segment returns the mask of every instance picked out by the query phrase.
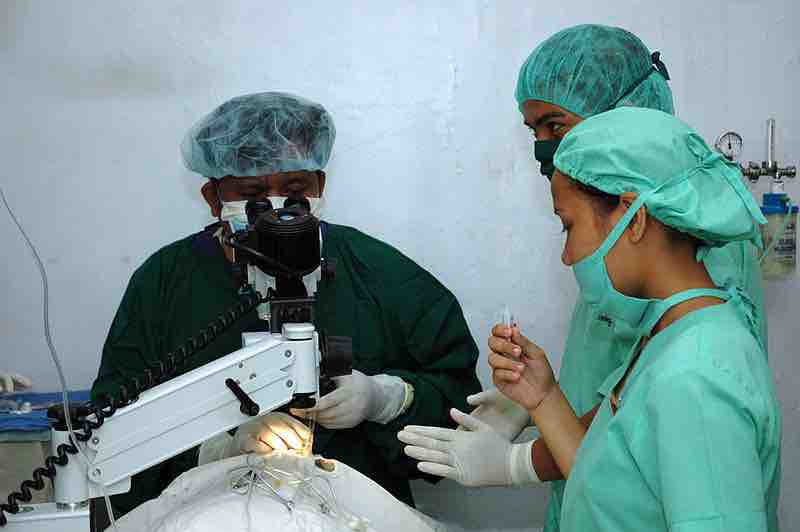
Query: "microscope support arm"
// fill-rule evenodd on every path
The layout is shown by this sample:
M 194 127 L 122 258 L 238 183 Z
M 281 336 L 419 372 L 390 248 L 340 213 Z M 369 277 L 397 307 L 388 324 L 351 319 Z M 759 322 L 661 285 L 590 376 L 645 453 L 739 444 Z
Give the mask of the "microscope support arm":
M 56 504 L 24 505 L 20 513 L 8 516 L 7 530 L 11 532 L 89 532 L 89 512 L 84 503 L 90 498 L 127 492 L 133 475 L 198 444 L 215 435 L 240 425 L 251 419 L 245 406 L 229 387 L 231 380 L 259 407 L 258 415 L 263 415 L 290 402 L 296 394 L 311 396 L 318 392 L 320 359 L 318 335 L 311 324 L 285 324 L 282 335 L 248 334 L 245 347 L 146 391 L 132 404 L 119 410 L 94 432 L 83 448 L 91 463 L 87 464 L 82 455 L 71 455 L 67 466 L 58 466 L 54 483 Z M 53 430 L 52 448 L 69 440 L 68 432 Z

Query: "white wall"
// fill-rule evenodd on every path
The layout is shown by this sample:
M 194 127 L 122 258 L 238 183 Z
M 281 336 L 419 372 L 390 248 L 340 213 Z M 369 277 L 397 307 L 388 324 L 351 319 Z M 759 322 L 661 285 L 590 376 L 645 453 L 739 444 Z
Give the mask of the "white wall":
M 53 334 L 73 386 L 88 387 L 96 371 L 101 345 L 130 274 L 157 247 L 201 228 L 210 218 L 198 194 L 200 179 L 183 169 L 177 152 L 180 139 L 192 122 L 218 104 L 237 94 L 266 90 L 290 90 L 324 103 L 336 120 L 338 138 L 329 172 L 327 219 L 356 226 L 397 246 L 441 278 L 458 295 L 479 345 L 504 304 L 512 306 L 526 331 L 558 361 L 575 289 L 571 273 L 558 262 L 561 239 L 545 183 L 531 160 L 532 146 L 512 98 L 518 66 L 538 42 L 567 25 L 590 22 L 619 25 L 636 32 L 651 49 L 660 49 L 671 73 L 678 114 L 711 141 L 723 130 L 733 129 L 745 136 L 745 158 L 763 159 L 764 119 L 778 117 L 779 161 L 800 161 L 800 116 L 795 99 L 800 78 L 800 48 L 796 26 L 800 9 L 796 0 L 673 1 L 559 2 L 508 1 L 416 2 L 274 2 L 240 1 L 0 1 L 0 113 L 4 126 L 0 131 L 0 183 L 43 257 L 51 280 Z M 54 389 L 57 380 L 42 336 L 40 280 L 23 242 L 5 213 L 0 214 L 0 240 L 3 244 L 0 366 L 33 376 L 39 390 Z M 796 358 L 799 280 L 768 285 L 771 358 L 784 407 L 785 437 L 781 515 L 785 530 L 800 528 L 800 469 L 800 364 Z M 469 530 L 521 530 L 542 525 L 546 490 L 466 490 L 446 482 L 434 487 L 417 485 L 421 507 Z M 484 356 L 480 363 L 481 380 L 489 385 Z M 789 187 L 800 198 L 800 186 Z

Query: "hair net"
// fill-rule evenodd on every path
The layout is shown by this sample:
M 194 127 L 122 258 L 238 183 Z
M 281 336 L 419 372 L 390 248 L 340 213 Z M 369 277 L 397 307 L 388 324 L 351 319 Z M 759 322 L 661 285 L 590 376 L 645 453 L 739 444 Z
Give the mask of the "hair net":
M 520 69 L 515 95 L 520 107 L 526 100 L 539 100 L 553 104 L 584 118 L 621 106 L 629 106 L 653 108 L 672 114 L 674 110 L 671 91 L 666 81 L 670 78 L 658 52 L 652 54 L 639 38 L 624 29 L 598 25 L 580 25 L 560 31 L 543 42 L 533 51 Z
M 335 128 L 332 118 L 320 104 L 287 93 L 265 92 L 236 97 L 222 104 L 193 126 L 186 135 L 181 145 L 182 157 L 187 168 L 204 176 L 220 178 L 226 176 L 254 176 L 293 171 L 323 169 L 329 159 L 335 137 Z
M 700 136 L 688 126 L 671 115 L 651 109 L 627 107 L 602 113 L 581 122 L 564 137 L 553 159 L 556 169 L 578 181 L 614 195 L 630 192 L 648 195 L 644 203 L 649 214 L 666 225 L 695 237 L 709 245 L 718 246 L 731 241 L 750 240 L 760 246 L 759 224 L 767 222 L 745 184 L 739 166 L 725 159 L 720 153 L 711 150 Z

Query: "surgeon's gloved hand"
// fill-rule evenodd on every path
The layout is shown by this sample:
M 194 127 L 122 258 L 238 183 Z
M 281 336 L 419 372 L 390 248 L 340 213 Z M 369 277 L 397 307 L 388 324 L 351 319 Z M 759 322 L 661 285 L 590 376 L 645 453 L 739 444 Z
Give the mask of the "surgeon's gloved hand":
M 525 409 L 495 389 L 480 392 L 467 397 L 467 404 L 477 407 L 471 412 L 471 416 L 483 422 L 491 427 L 508 441 L 513 441 L 530 422 L 530 416 Z M 465 429 L 459 426 L 460 431 Z
M 273 412 L 260 417 L 238 427 L 234 439 L 235 443 L 234 448 L 235 455 L 247 453 L 255 453 L 266 454 L 276 450 L 299 450 L 304 448 L 308 443 L 311 437 L 311 433 L 308 427 L 302 422 L 285 413 Z
M 238 427 L 233 438 L 224 432 L 208 440 L 201 445 L 198 460 L 199 465 L 248 453 L 268 454 L 274 450 L 301 450 L 308 447 L 312 434 L 308 427 L 302 422 L 285 413 L 273 412 L 257 418 Z
M 408 426 L 398 433 L 398 439 L 409 445 L 403 449 L 406 455 L 420 461 L 418 470 L 434 475 L 449 478 L 469 487 L 484 486 L 520 486 L 540 482 L 533 467 L 531 452 L 533 441 L 520 444 L 512 444 L 490 426 L 470 415 L 451 409 L 451 418 L 468 430 L 462 431 L 438 427 Z
M 337 385 L 335 390 L 319 399 L 314 407 L 306 410 L 291 410 L 296 415 L 306 417 L 316 414 L 316 422 L 328 429 L 345 429 L 354 427 L 365 421 L 387 424 L 398 416 L 410 405 L 408 386 L 401 378 L 382 374 L 369 376 L 354 369 L 351 375 L 333 378 Z

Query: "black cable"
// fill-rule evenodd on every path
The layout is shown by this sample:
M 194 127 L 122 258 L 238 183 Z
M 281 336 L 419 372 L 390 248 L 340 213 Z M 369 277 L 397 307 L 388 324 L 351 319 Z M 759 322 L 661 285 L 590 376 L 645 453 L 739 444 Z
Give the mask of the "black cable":
M 178 375 L 191 357 L 208 345 L 233 324 L 256 308 L 265 298 L 252 289 L 243 294 L 240 301 L 225 312 L 221 313 L 194 337 L 190 337 L 182 346 L 166 355 L 165 360 L 161 360 L 145 369 L 139 377 L 131 377 L 119 387 L 120 398 L 116 399 L 107 394 L 100 397 L 98 403 L 91 402 L 86 405 L 88 412 L 76 419 L 75 438 L 84 443 L 91 438 L 93 431 L 104 425 L 104 420 L 113 416 L 118 409 L 127 406 L 136 401 L 141 393 Z M 32 480 L 23 480 L 19 491 L 8 494 L 7 503 L 0 504 L 0 528 L 7 524 L 5 513 L 15 514 L 19 512 L 19 502 L 28 503 L 32 498 L 31 489 L 42 490 L 45 486 L 44 478 L 53 479 L 56 475 L 55 465 L 64 466 L 68 464 L 70 454 L 74 455 L 80 452 L 73 442 L 57 446 L 56 456 L 46 457 L 44 467 L 37 468 L 32 474 Z M 96 422 L 89 419 L 92 414 L 96 417 Z

